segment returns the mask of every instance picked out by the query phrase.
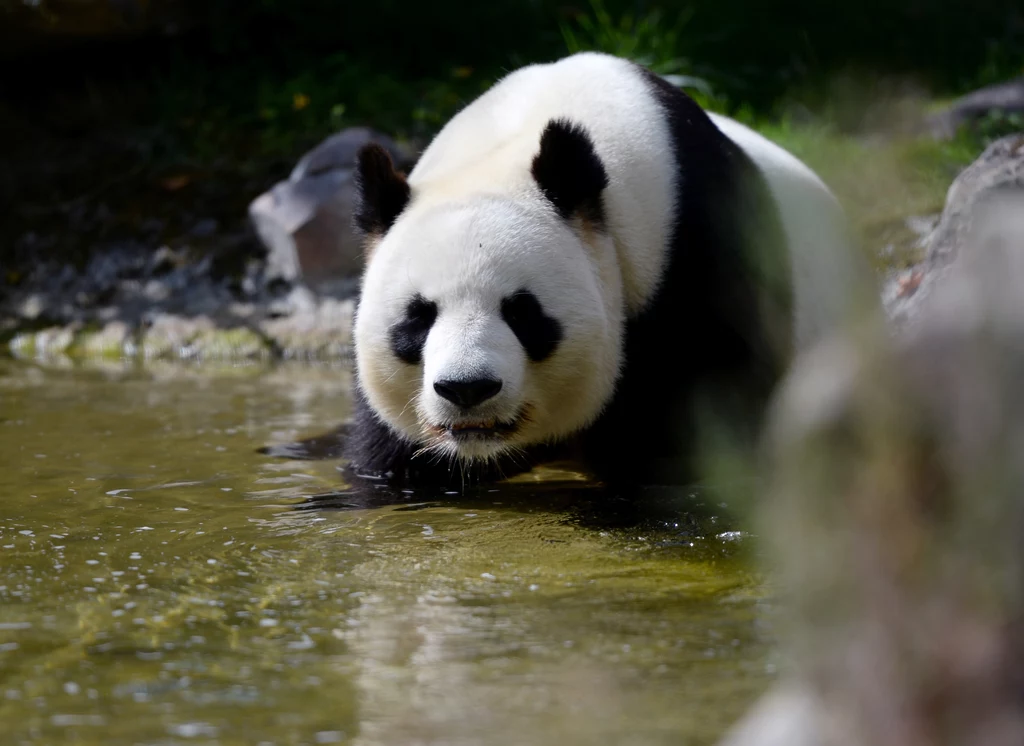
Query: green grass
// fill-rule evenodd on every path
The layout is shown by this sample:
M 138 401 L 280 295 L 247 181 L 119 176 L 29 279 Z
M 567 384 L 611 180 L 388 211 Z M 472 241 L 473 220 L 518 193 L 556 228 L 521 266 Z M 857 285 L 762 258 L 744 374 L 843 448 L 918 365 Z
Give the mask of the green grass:
M 589 0 L 590 14 L 578 13 L 571 22 L 560 23 L 560 29 L 568 55 L 583 51 L 599 51 L 633 60 L 657 73 L 671 78 L 682 87 L 710 95 L 712 90 L 709 82 L 696 74 L 686 40 L 687 24 L 692 16 L 692 9 L 688 8 L 677 12 L 673 19 L 666 18 L 663 10 L 656 8 L 639 17 L 628 11 L 617 18 L 613 17 L 602 0 Z
M 941 212 L 949 186 L 959 172 L 978 156 L 984 144 L 977 137 L 965 135 L 950 142 L 939 142 L 926 138 L 902 137 L 862 139 L 838 133 L 828 125 L 794 124 L 784 120 L 755 122 L 756 128 L 812 167 L 833 190 L 844 206 L 862 243 L 876 258 L 883 247 L 892 246 L 894 251 L 884 262 L 886 266 L 901 266 L 920 259 L 913 245 L 914 235 L 905 224 L 905 218 Z

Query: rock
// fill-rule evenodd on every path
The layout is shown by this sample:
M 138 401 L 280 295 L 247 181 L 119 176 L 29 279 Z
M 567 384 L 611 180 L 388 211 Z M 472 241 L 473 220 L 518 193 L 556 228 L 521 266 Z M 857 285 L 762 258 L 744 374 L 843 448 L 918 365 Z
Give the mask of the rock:
M 280 182 L 252 202 L 249 209 L 250 218 L 261 240 L 268 249 L 267 278 L 279 277 L 290 282 L 299 280 L 316 287 L 358 274 L 362 266 L 362 247 L 351 225 L 356 198 L 353 169 L 358 148 L 369 142 L 377 142 L 388 149 L 396 163 L 405 169 L 412 159 L 390 138 L 367 128 L 349 128 L 328 138 L 300 159 L 287 180 Z
M 994 112 L 1005 115 L 1024 115 L 1024 77 L 981 88 L 956 100 L 948 107 L 927 117 L 927 125 L 933 136 L 938 139 L 948 139 L 955 136 L 960 127 L 975 123 L 990 113 Z
M 47 309 L 47 305 L 43 296 L 38 293 L 34 293 L 26 297 L 18 309 L 18 312 L 21 317 L 28 320 L 34 320 L 43 316 Z
M 146 360 L 268 360 L 272 355 L 271 344 L 259 331 L 242 324 L 221 328 L 208 315 L 192 318 L 163 314 L 155 317 L 142 336 L 140 353 Z
M 955 180 L 948 191 L 943 212 L 938 224 L 925 240 L 926 255 L 923 261 L 910 269 L 890 274 L 883 287 L 883 303 L 898 326 L 911 322 L 918 314 L 922 304 L 942 280 L 947 271 L 965 252 L 962 246 L 977 224 L 994 224 L 1005 219 L 994 216 L 996 212 L 1009 216 L 1017 209 L 1013 204 L 1024 205 L 1024 133 L 1001 138 L 989 146 L 976 161 L 966 168 Z M 974 248 L 980 249 L 989 242 L 983 240 L 975 243 Z
M 207 332 L 213 329 L 213 324 L 208 318 L 190 319 L 168 314 L 157 314 L 143 332 L 139 351 L 144 359 L 165 359 L 186 358 L 190 357 L 190 342 L 202 332 Z
M 81 333 L 74 343 L 74 351 L 77 356 L 88 358 L 120 358 L 130 356 L 134 342 L 131 327 L 123 321 L 115 320 L 106 324 L 98 330 L 88 330 Z
M 263 281 L 263 265 L 256 259 L 246 262 L 241 279 L 221 276 L 207 259 L 191 260 L 188 252 L 163 248 L 136 256 L 135 247 L 110 247 L 103 260 L 89 263 L 80 273 L 67 266 L 40 262 L 8 297 L 0 299 L 0 334 L 12 354 L 53 364 L 69 364 L 73 361 L 117 358 L 172 361 L 185 359 L 244 360 L 284 357 L 300 359 L 341 360 L 350 357 L 353 302 L 358 280 L 354 277 L 337 287 L 339 297 L 321 295 L 302 284 L 281 282 L 275 291 Z
M 164 274 L 170 271 L 182 263 L 179 258 L 176 252 L 165 245 L 157 249 L 149 258 L 147 269 L 148 274 L 156 276 Z
M 958 254 L 960 246 L 971 231 L 975 216 L 976 207 L 987 199 L 992 193 L 1012 191 L 1019 192 L 1024 191 L 1024 132 L 999 139 L 986 148 L 980 157 L 969 166 L 956 178 L 948 191 L 944 211 L 930 243 L 929 254 L 933 261 L 949 262 Z
M 190 235 L 197 238 L 206 238 L 215 234 L 218 229 L 218 223 L 215 219 L 207 218 L 199 221 L 191 228 Z
M 206 329 L 201 331 L 189 341 L 187 357 L 203 360 L 268 360 L 271 356 L 271 350 L 267 341 L 255 330 L 243 326 L 226 329 Z
M 358 150 L 364 145 L 370 142 L 376 142 L 387 148 L 399 169 L 409 169 L 412 164 L 412 157 L 390 137 L 366 127 L 350 127 L 327 138 L 300 159 L 290 175 L 289 179 L 295 181 L 337 170 L 351 169 L 354 165 Z
M 948 743 L 1005 746 L 1024 743 L 1024 521 L 1024 292 L 1024 214 L 1017 191 L 984 200 L 968 231 L 958 237 L 957 258 L 922 305 L 916 323 L 896 334 L 874 319 L 824 343 L 798 360 L 777 399 L 768 434 L 768 489 L 757 517 L 775 562 L 787 617 L 782 638 L 788 676 L 724 740 L 721 746 L 772 746 L 788 742 L 821 746 L 898 746 Z
M 919 242 L 925 242 L 937 226 L 941 217 L 940 213 L 935 215 L 929 215 L 911 216 L 905 219 L 904 223 L 907 228 L 915 235 Z
M 322 360 L 336 360 L 350 357 L 352 349 L 352 331 L 354 312 L 354 303 L 352 299 L 339 300 L 327 298 L 323 301 L 314 313 L 299 314 L 264 320 L 260 326 L 261 331 L 272 341 L 277 352 L 283 359 Z
M 283 302 L 289 314 L 309 314 L 315 312 L 317 305 L 317 299 L 314 293 L 308 288 L 301 285 L 296 285 L 284 300 Z
M 54 326 L 31 332 L 23 332 L 15 335 L 9 344 L 9 348 L 15 357 L 25 359 L 46 360 L 63 357 L 74 343 L 77 330 L 74 326 Z

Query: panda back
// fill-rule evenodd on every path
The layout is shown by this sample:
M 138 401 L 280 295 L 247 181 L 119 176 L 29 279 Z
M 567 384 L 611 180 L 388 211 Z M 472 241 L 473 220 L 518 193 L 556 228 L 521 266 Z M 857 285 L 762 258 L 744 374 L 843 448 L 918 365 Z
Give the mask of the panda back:
M 787 244 L 792 283 L 794 318 L 794 344 L 797 349 L 805 348 L 847 318 L 862 295 L 858 291 L 869 285 L 869 271 L 863 258 L 855 249 L 842 208 L 824 182 L 807 166 L 789 152 L 743 124 L 722 115 L 709 113 L 711 120 L 731 140 L 742 149 L 760 170 L 777 206 Z

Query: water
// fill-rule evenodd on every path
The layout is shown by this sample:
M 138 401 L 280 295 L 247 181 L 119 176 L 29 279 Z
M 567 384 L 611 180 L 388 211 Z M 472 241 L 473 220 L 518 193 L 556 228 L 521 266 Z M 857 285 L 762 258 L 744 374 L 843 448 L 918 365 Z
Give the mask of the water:
M 334 427 L 347 414 L 347 374 L 342 370 L 301 368 L 165 369 L 52 369 L 0 360 L 0 727 L 4 744 L 361 744 L 558 744 L 711 744 L 769 684 L 773 652 L 764 590 L 744 546 L 706 499 L 652 494 L 637 513 L 621 503 L 605 504 L 585 485 L 558 471 L 466 497 L 416 494 L 352 508 L 349 497 L 309 498 L 346 489 L 336 460 L 294 461 L 261 455 L 256 449 Z

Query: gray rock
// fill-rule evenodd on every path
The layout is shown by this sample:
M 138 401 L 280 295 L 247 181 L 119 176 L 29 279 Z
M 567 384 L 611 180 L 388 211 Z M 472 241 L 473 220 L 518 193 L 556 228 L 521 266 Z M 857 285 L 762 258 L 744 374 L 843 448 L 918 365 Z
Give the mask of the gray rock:
M 199 238 L 206 238 L 215 234 L 218 229 L 218 223 L 215 219 L 207 218 L 196 223 L 189 233 L 194 237 Z
M 932 215 L 912 216 L 905 219 L 904 223 L 908 229 L 914 233 L 919 242 L 925 243 L 931 234 L 937 226 L 941 218 L 941 214 Z
M 959 98 L 948 107 L 928 117 L 927 125 L 933 136 L 939 139 L 948 139 L 953 137 L 962 126 L 974 123 L 994 111 L 1005 115 L 1024 114 L 1024 77 L 1016 79 L 985 87 Z
M 314 313 L 317 307 L 317 297 L 310 289 L 300 285 L 296 285 L 289 294 L 286 300 L 290 313 Z
M 108 322 L 96 332 L 89 334 L 81 334 L 78 342 L 79 352 L 83 358 L 116 358 L 128 356 L 131 352 L 134 344 L 132 329 L 125 322 L 118 320 Z
M 343 360 L 351 355 L 354 303 L 353 299 L 339 300 L 327 298 L 313 312 L 292 314 L 284 317 L 267 319 L 260 323 L 260 331 L 272 341 L 277 352 L 283 359 L 324 360 Z
M 329 137 L 299 159 L 289 177 L 290 181 L 298 181 L 304 178 L 325 174 L 330 171 L 351 169 L 354 165 L 358 151 L 364 145 L 370 142 L 375 142 L 385 147 L 390 153 L 399 169 L 411 168 L 412 156 L 388 136 L 366 127 L 350 127 Z
M 147 273 L 151 275 L 158 275 L 168 272 L 178 266 L 181 262 L 176 252 L 165 245 L 159 248 L 153 253 L 149 259 L 147 267 Z
M 916 266 L 889 275 L 883 286 L 883 303 L 898 327 L 910 323 L 918 316 L 923 303 L 940 283 L 950 267 L 967 253 L 964 243 L 977 229 L 1004 223 L 1024 198 L 1024 133 L 1002 138 L 991 144 L 980 157 L 959 175 L 949 189 L 941 219 L 925 240 L 927 246 L 925 259 Z M 971 250 L 983 250 L 990 242 L 989 238 L 971 243 Z
M 1024 132 L 1004 137 L 991 144 L 981 155 L 956 178 L 948 191 L 942 217 L 929 245 L 929 257 L 932 261 L 946 264 L 956 256 L 964 239 L 971 231 L 976 215 L 976 207 L 995 192 L 1018 192 L 1024 189 Z
M 358 149 L 368 142 L 377 142 L 386 147 L 400 168 L 408 167 L 412 158 L 390 138 L 367 128 L 349 128 L 328 138 L 300 159 L 287 180 L 280 182 L 251 202 L 249 216 L 261 240 L 268 249 L 267 279 L 279 278 L 291 282 L 299 280 L 316 287 L 358 274 L 362 266 L 362 246 L 353 229 L 352 220 L 356 199 L 353 170 Z

